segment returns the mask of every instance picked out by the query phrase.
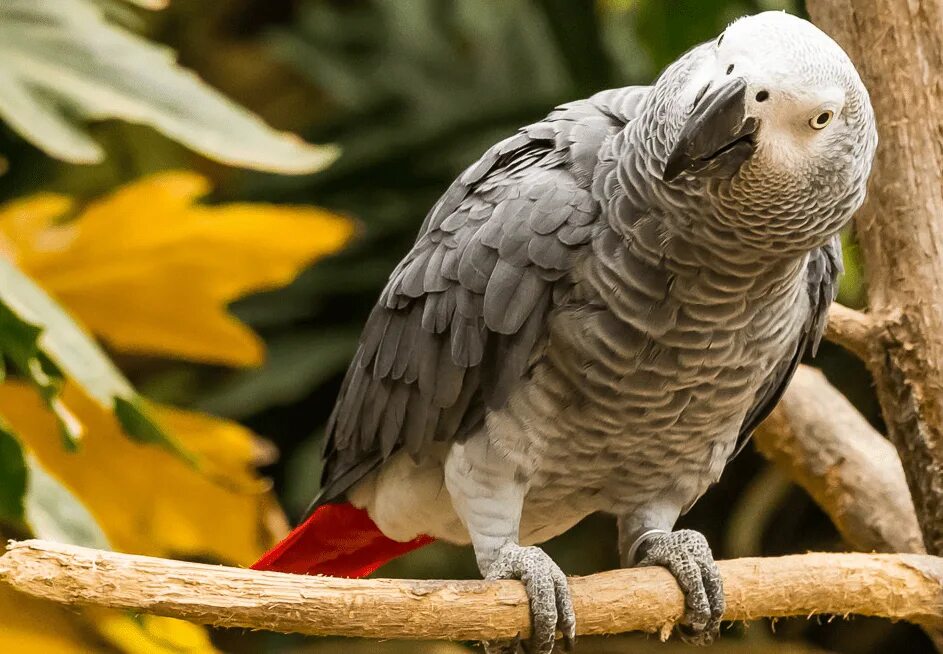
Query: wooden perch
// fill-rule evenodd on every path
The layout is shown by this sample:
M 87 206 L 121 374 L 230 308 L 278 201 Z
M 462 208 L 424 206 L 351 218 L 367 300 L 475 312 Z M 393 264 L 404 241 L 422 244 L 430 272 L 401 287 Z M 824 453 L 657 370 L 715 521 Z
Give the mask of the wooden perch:
M 924 549 L 921 534 L 901 463 L 894 447 L 865 420 L 852 404 L 815 369 L 800 367 L 777 408 L 755 433 L 757 449 L 774 462 L 808 492 L 829 516 L 847 542 L 854 548 L 866 551 L 923 553 Z
M 847 543 L 861 551 L 925 553 L 925 548 L 900 459 L 894 448 L 817 369 L 801 366 L 775 410 L 754 434 L 757 449 L 776 464 L 809 493 L 816 502 L 829 516 Z M 924 624 L 924 630 L 939 652 L 943 652 L 943 630 Z
M 352 580 L 273 573 L 115 553 L 35 540 L 11 543 L 0 560 L 0 580 L 27 594 L 73 606 L 99 606 L 185 619 L 204 624 L 309 634 L 392 638 L 474 640 L 508 638 L 529 633 L 529 615 L 523 585 L 513 581 L 488 582 L 478 581 Z M 718 562 L 724 578 L 728 605 L 725 619 L 734 620 L 826 614 L 878 616 L 933 626 L 943 625 L 943 559 L 925 555 L 831 554 L 818 553 L 774 558 L 747 558 Z M 579 634 L 611 634 L 629 631 L 666 632 L 681 616 L 683 598 L 673 578 L 664 568 L 644 568 L 612 571 L 570 579 Z
M 872 349 L 875 345 L 875 327 L 872 320 L 868 315 L 835 302 L 830 307 L 825 336 L 828 340 L 843 347 L 863 360 L 867 361 L 871 355 Z

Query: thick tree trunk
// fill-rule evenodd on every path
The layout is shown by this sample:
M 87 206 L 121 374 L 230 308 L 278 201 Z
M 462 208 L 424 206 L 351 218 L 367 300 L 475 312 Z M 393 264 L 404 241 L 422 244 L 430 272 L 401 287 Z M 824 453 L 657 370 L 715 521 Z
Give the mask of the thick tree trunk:
M 813 20 L 841 44 L 852 57 L 870 91 L 878 119 L 880 143 L 868 201 L 855 221 L 868 273 L 870 316 L 875 326 L 875 338 L 866 360 L 875 378 L 889 434 L 902 459 L 928 553 L 943 554 L 943 28 L 943 3 L 939 0 L 808 0 L 807 7 Z

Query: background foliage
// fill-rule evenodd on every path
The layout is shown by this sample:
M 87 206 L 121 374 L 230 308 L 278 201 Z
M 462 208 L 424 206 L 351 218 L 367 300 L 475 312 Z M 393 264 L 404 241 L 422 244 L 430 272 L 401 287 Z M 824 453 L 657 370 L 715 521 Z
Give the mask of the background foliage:
M 795 0 L 173 0 L 159 12 L 160 0 L 1 1 L 0 10 L 0 151 L 6 171 L 0 178 L 0 345 L 11 371 L 0 391 L 0 528 L 6 537 L 31 532 L 109 545 L 128 551 L 246 564 L 285 528 L 285 517 L 296 518 L 316 490 L 321 432 L 364 319 L 391 269 L 408 248 L 426 211 L 457 174 L 493 143 L 560 103 L 609 87 L 649 82 L 664 65 L 738 16 L 770 8 L 802 12 Z M 179 622 L 99 612 L 77 615 L 0 590 L 0 651 L 34 652 L 462 652 L 466 645 L 358 643 L 194 628 Z M 844 548 L 836 533 L 810 499 L 749 450 L 682 522 L 704 531 L 721 557 Z M 931 651 L 918 629 L 858 618 L 852 622 L 787 621 L 731 628 L 715 650 L 885 652 L 891 647 Z M 98 340 L 121 369 L 106 376 L 118 390 L 96 403 L 42 339 L 40 318 L 2 311 L 15 304 L 2 267 L 11 264 L 63 305 Z M 616 566 L 614 523 L 594 516 L 547 546 L 568 573 L 581 574 Z M 469 551 L 437 544 L 386 567 L 384 576 L 471 577 L 477 574 Z M 815 363 L 875 421 L 879 420 L 866 373 L 856 361 L 828 345 Z M 669 649 L 642 638 L 583 641 L 581 652 L 649 652 Z M 842 302 L 861 303 L 860 271 L 849 243 L 849 272 L 842 284 Z M 311 171 L 329 165 L 338 150 L 312 146 L 266 127 L 250 111 L 308 141 L 339 145 L 340 158 L 317 174 L 285 176 L 270 173 Z M 121 396 L 140 413 L 116 412 L 111 397 Z

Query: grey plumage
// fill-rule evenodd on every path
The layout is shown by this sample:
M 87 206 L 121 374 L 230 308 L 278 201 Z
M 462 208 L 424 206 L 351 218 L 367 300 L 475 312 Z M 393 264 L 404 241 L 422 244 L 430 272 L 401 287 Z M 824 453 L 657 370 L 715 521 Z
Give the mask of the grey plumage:
M 497 561 L 530 561 L 545 581 L 560 578 L 555 563 L 514 549 L 551 538 L 595 510 L 617 514 L 623 539 L 665 531 L 703 494 L 779 399 L 803 355 L 818 347 L 842 268 L 838 231 L 862 202 L 877 139 L 867 92 L 841 48 L 811 25 L 783 14 L 769 13 L 739 21 L 727 29 L 725 41 L 699 45 L 666 70 L 653 86 L 610 90 L 563 106 L 488 150 L 454 182 L 428 214 L 414 246 L 393 273 L 369 319 L 327 428 L 323 489 L 315 504 L 346 498 L 367 509 L 384 534 L 403 541 L 422 533 L 474 546 L 483 574 Z M 711 592 L 699 598 L 714 630 L 720 613 L 712 559 L 699 561 Z M 651 548 L 674 571 L 668 552 L 697 539 L 651 537 Z M 570 615 L 549 618 L 573 626 Z M 678 553 L 689 563 L 698 552 Z
M 371 314 L 328 427 L 328 459 L 320 502 L 336 499 L 352 481 L 349 471 L 377 465 L 409 440 L 409 451 L 419 457 L 425 441 L 461 439 L 465 434 L 441 429 L 442 410 L 451 408 L 462 393 L 494 409 L 500 408 L 524 373 L 529 357 L 546 333 L 546 318 L 555 290 L 557 306 L 567 297 L 559 291 L 571 283 L 566 277 L 576 257 L 591 239 L 600 208 L 587 189 L 566 168 L 575 160 L 569 152 L 570 131 L 579 130 L 584 160 L 594 156 L 605 138 L 624 125 L 619 119 L 604 117 L 589 103 L 573 103 L 554 112 L 548 119 L 495 146 L 457 181 L 430 213 L 415 246 L 393 274 L 377 306 Z M 472 421 L 451 418 L 452 428 Z M 481 374 L 467 375 L 468 370 L 482 367 Z M 423 425 L 421 442 L 415 431 L 417 425 Z M 579 121 L 582 116 L 592 119 L 585 125 Z M 490 383 L 477 388 L 483 378 Z

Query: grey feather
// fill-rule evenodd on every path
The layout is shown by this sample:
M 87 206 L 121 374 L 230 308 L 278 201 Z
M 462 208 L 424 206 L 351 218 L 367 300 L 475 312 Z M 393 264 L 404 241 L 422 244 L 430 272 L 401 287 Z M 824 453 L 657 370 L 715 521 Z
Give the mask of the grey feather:
M 482 321 L 456 317 L 451 323 L 451 357 L 456 364 L 464 368 L 471 368 L 476 367 L 481 363 L 484 353 L 485 341 L 487 336 L 483 326 Z
M 505 405 L 520 378 L 524 373 L 529 360 L 545 327 L 543 323 L 550 293 L 545 292 L 535 299 L 535 310 L 528 315 L 517 338 L 512 340 L 507 336 L 501 336 L 497 341 L 495 359 L 501 362 L 500 366 L 493 369 L 492 377 L 486 391 L 488 407 L 494 410 Z
M 589 195 L 589 181 L 575 178 L 566 149 L 578 142 L 580 151 L 590 152 L 624 125 L 600 108 L 573 103 L 572 108 L 555 111 L 552 118 L 528 128 L 493 147 L 454 182 L 426 217 L 415 246 L 394 272 L 365 326 L 358 355 L 342 388 L 326 437 L 323 501 L 329 501 L 357 479 L 351 472 L 369 470 L 364 461 L 379 463 L 401 447 L 418 459 L 430 439 L 451 440 L 483 420 L 485 402 L 481 386 L 487 378 L 498 386 L 488 393 L 490 407 L 505 401 L 524 375 L 527 361 L 547 330 L 546 317 L 553 298 L 565 300 L 570 282 L 566 279 L 580 249 L 588 245 L 599 206 Z M 568 136 L 577 124 L 570 115 L 593 122 Z
M 397 447 L 405 418 L 407 405 L 410 393 L 408 384 L 396 384 L 387 400 L 385 410 L 379 432 L 380 453 L 383 458 L 388 458 Z
M 465 248 L 459 263 L 458 274 L 458 281 L 465 289 L 479 294 L 484 293 L 498 259 L 498 252 L 493 249 L 482 244 L 480 240 L 472 240 Z
M 809 320 L 804 327 L 792 357 L 784 360 L 773 370 L 757 394 L 755 402 L 745 417 L 732 458 L 742 451 L 754 431 L 769 415 L 781 398 L 805 354 L 814 355 L 826 328 L 828 309 L 838 293 L 838 280 L 843 270 L 840 238 L 836 235 L 827 244 L 811 253 L 806 270 L 808 296 L 811 308 Z
M 373 373 L 374 379 L 383 379 L 389 376 L 393 366 L 403 333 L 407 325 L 407 314 L 398 311 L 390 315 L 374 361 Z
M 570 267 L 573 253 L 572 249 L 556 235 L 549 235 L 545 236 L 534 236 L 528 244 L 527 253 L 528 259 L 538 266 L 545 269 L 565 271 Z
M 423 289 L 424 293 L 434 293 L 447 291 L 450 285 L 448 278 L 444 276 L 442 272 L 445 258 L 450 249 L 446 246 L 440 243 L 436 248 L 427 263 L 423 280 Z
M 392 366 L 387 373 L 379 376 L 388 376 L 395 380 L 403 378 L 415 353 L 415 349 L 421 341 L 423 312 L 417 307 L 413 307 L 405 320 L 396 350 Z
M 451 357 L 451 352 L 446 350 L 443 344 L 443 349 L 438 358 L 438 366 L 436 372 L 436 385 L 433 400 L 434 405 L 443 408 L 451 407 L 455 403 L 461 392 L 466 369 L 454 361 Z
M 518 308 L 510 306 L 516 290 L 526 275 L 526 270 L 507 261 L 503 257 L 497 261 L 484 293 L 484 319 L 488 328 L 498 333 L 507 334 L 513 333 L 519 324 Z

